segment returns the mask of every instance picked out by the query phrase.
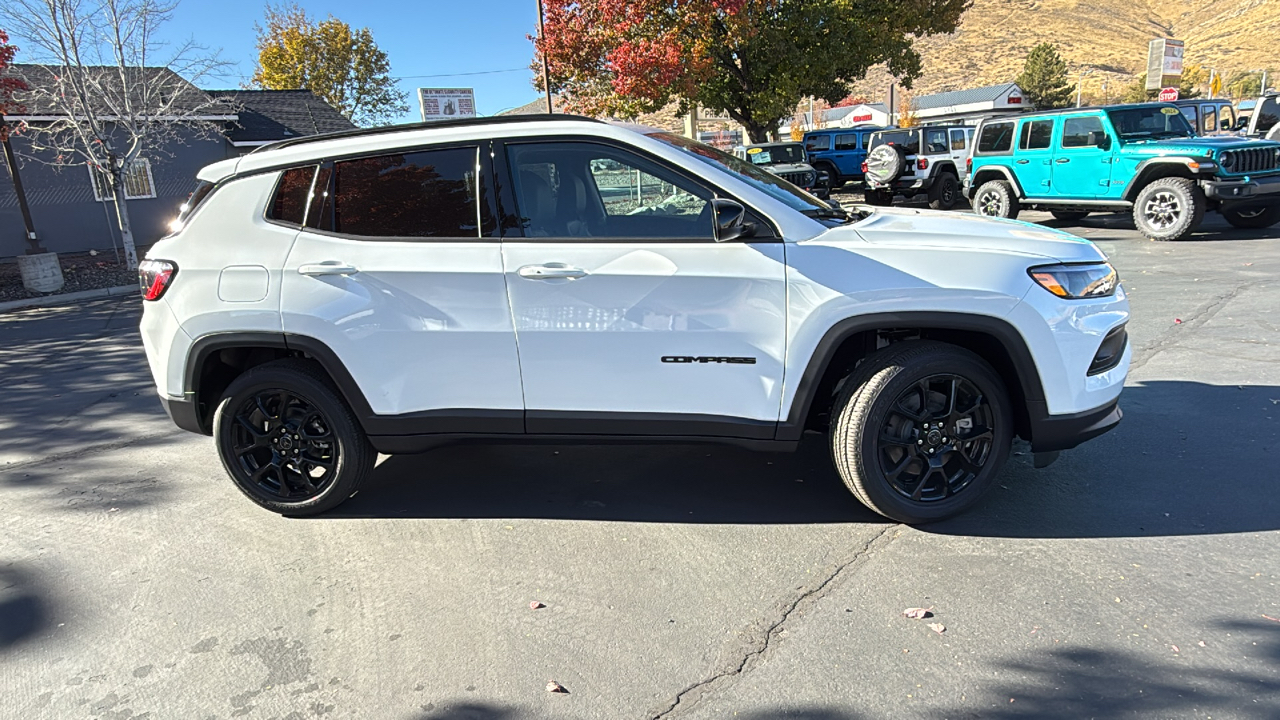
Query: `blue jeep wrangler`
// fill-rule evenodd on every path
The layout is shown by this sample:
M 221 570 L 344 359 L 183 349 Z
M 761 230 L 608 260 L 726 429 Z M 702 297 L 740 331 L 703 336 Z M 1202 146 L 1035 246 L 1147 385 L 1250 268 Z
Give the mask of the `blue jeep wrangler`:
M 980 123 L 965 192 L 978 214 L 1014 219 L 1022 208 L 1045 209 L 1062 221 L 1076 221 L 1095 211 L 1132 212 L 1138 230 L 1153 240 L 1177 240 L 1188 236 L 1201 222 L 1206 211 L 1219 211 L 1230 224 L 1243 228 L 1264 228 L 1280 222 L 1280 142 L 1226 136 L 1198 137 L 1178 107 L 1167 103 L 1149 103 L 1038 112 L 1012 118 L 991 118 Z
M 835 191 L 844 186 L 846 182 L 863 180 L 864 174 L 862 166 L 867 154 L 869 137 L 873 132 L 884 129 L 877 126 L 860 126 L 851 128 L 830 128 L 806 132 L 803 139 L 810 163 L 816 169 L 826 173 L 828 190 Z

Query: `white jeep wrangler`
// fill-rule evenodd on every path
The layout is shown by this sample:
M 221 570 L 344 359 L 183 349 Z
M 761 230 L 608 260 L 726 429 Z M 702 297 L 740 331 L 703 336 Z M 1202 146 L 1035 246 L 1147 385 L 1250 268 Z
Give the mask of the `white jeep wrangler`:
M 866 203 L 884 207 L 892 204 L 895 196 L 901 195 L 909 200 L 918 195 L 925 195 L 932 210 L 950 210 L 961 198 L 961 177 L 971 150 L 974 126 L 930 126 L 926 127 L 896 128 L 877 131 L 868 138 L 868 153 L 863 165 Z
M 373 470 L 376 453 L 412 453 L 460 440 L 726 442 L 769 450 L 794 449 L 806 431 L 828 431 L 837 472 L 862 502 L 883 515 L 911 524 L 945 518 L 970 506 L 993 483 L 1016 435 L 1029 440 L 1039 462 L 1113 427 L 1122 417 L 1117 402 L 1129 365 L 1128 304 L 1115 272 L 1095 245 L 1064 233 L 1001 220 L 865 207 L 845 212 L 731 155 L 669 133 L 558 116 L 438 123 L 297 138 L 206 167 L 171 234 L 153 246 L 140 270 L 145 309 L 140 330 L 162 403 L 179 427 L 213 436 L 225 469 L 242 492 L 265 509 L 297 515 L 327 511 L 350 497 Z

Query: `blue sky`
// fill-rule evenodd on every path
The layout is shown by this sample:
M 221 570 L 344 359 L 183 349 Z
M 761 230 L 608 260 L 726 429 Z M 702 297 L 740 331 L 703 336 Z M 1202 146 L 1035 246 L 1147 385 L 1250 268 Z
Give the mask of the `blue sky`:
M 320 20 L 331 14 L 356 28 L 369 27 L 379 47 L 388 54 L 392 72 L 409 96 L 410 112 L 401 121 L 419 121 L 415 89 L 419 87 L 474 87 L 478 114 L 487 115 L 537 99 L 528 67 L 533 50 L 525 35 L 536 33 L 537 0 L 464 0 L 456 3 L 443 0 L 365 0 L 361 2 L 320 2 L 312 0 L 298 2 L 310 15 Z M 223 58 L 237 64 L 233 74 L 222 79 L 221 87 L 234 89 L 251 77 L 256 60 L 254 23 L 262 21 L 266 0 L 181 0 L 169 25 L 161 32 L 174 41 L 192 39 L 211 48 L 221 49 Z M 511 70 L 480 75 L 420 78 L 407 77 Z M 16 62 L 30 61 L 20 52 Z M 22 46 L 21 38 L 14 38 L 15 44 Z

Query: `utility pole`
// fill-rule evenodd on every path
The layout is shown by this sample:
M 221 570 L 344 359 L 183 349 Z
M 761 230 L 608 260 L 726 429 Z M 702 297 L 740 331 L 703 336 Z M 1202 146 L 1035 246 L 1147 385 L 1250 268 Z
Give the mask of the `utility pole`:
M 31 247 L 27 250 L 27 254 L 38 254 L 46 252 L 39 242 L 34 226 L 24 188 L 20 176 L 17 161 L 10 142 L 7 121 L 0 115 L 0 139 L 3 145 L 3 153 L 12 178 L 21 214 L 23 219 L 27 240 Z
M 544 21 L 543 7 L 542 0 L 537 0 L 538 10 L 538 36 L 544 47 L 542 54 L 543 75 L 544 87 L 546 95 L 546 106 L 548 115 L 554 113 L 551 90 L 549 80 L 549 64 L 545 50 Z

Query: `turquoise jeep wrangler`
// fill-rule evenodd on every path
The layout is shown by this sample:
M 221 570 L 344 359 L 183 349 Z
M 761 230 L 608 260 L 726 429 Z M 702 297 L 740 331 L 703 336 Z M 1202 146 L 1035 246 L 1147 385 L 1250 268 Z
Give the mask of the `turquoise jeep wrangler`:
M 977 214 L 1014 219 L 1022 208 L 1046 210 L 1062 221 L 1077 221 L 1092 212 L 1132 212 L 1138 230 L 1153 240 L 1176 240 L 1188 236 L 1200 224 L 1206 211 L 1218 210 L 1231 225 L 1243 228 L 1264 228 L 1280 222 L 1280 142 L 1225 136 L 1199 137 L 1176 106 L 1165 102 L 1049 111 L 981 121 L 964 189 Z

